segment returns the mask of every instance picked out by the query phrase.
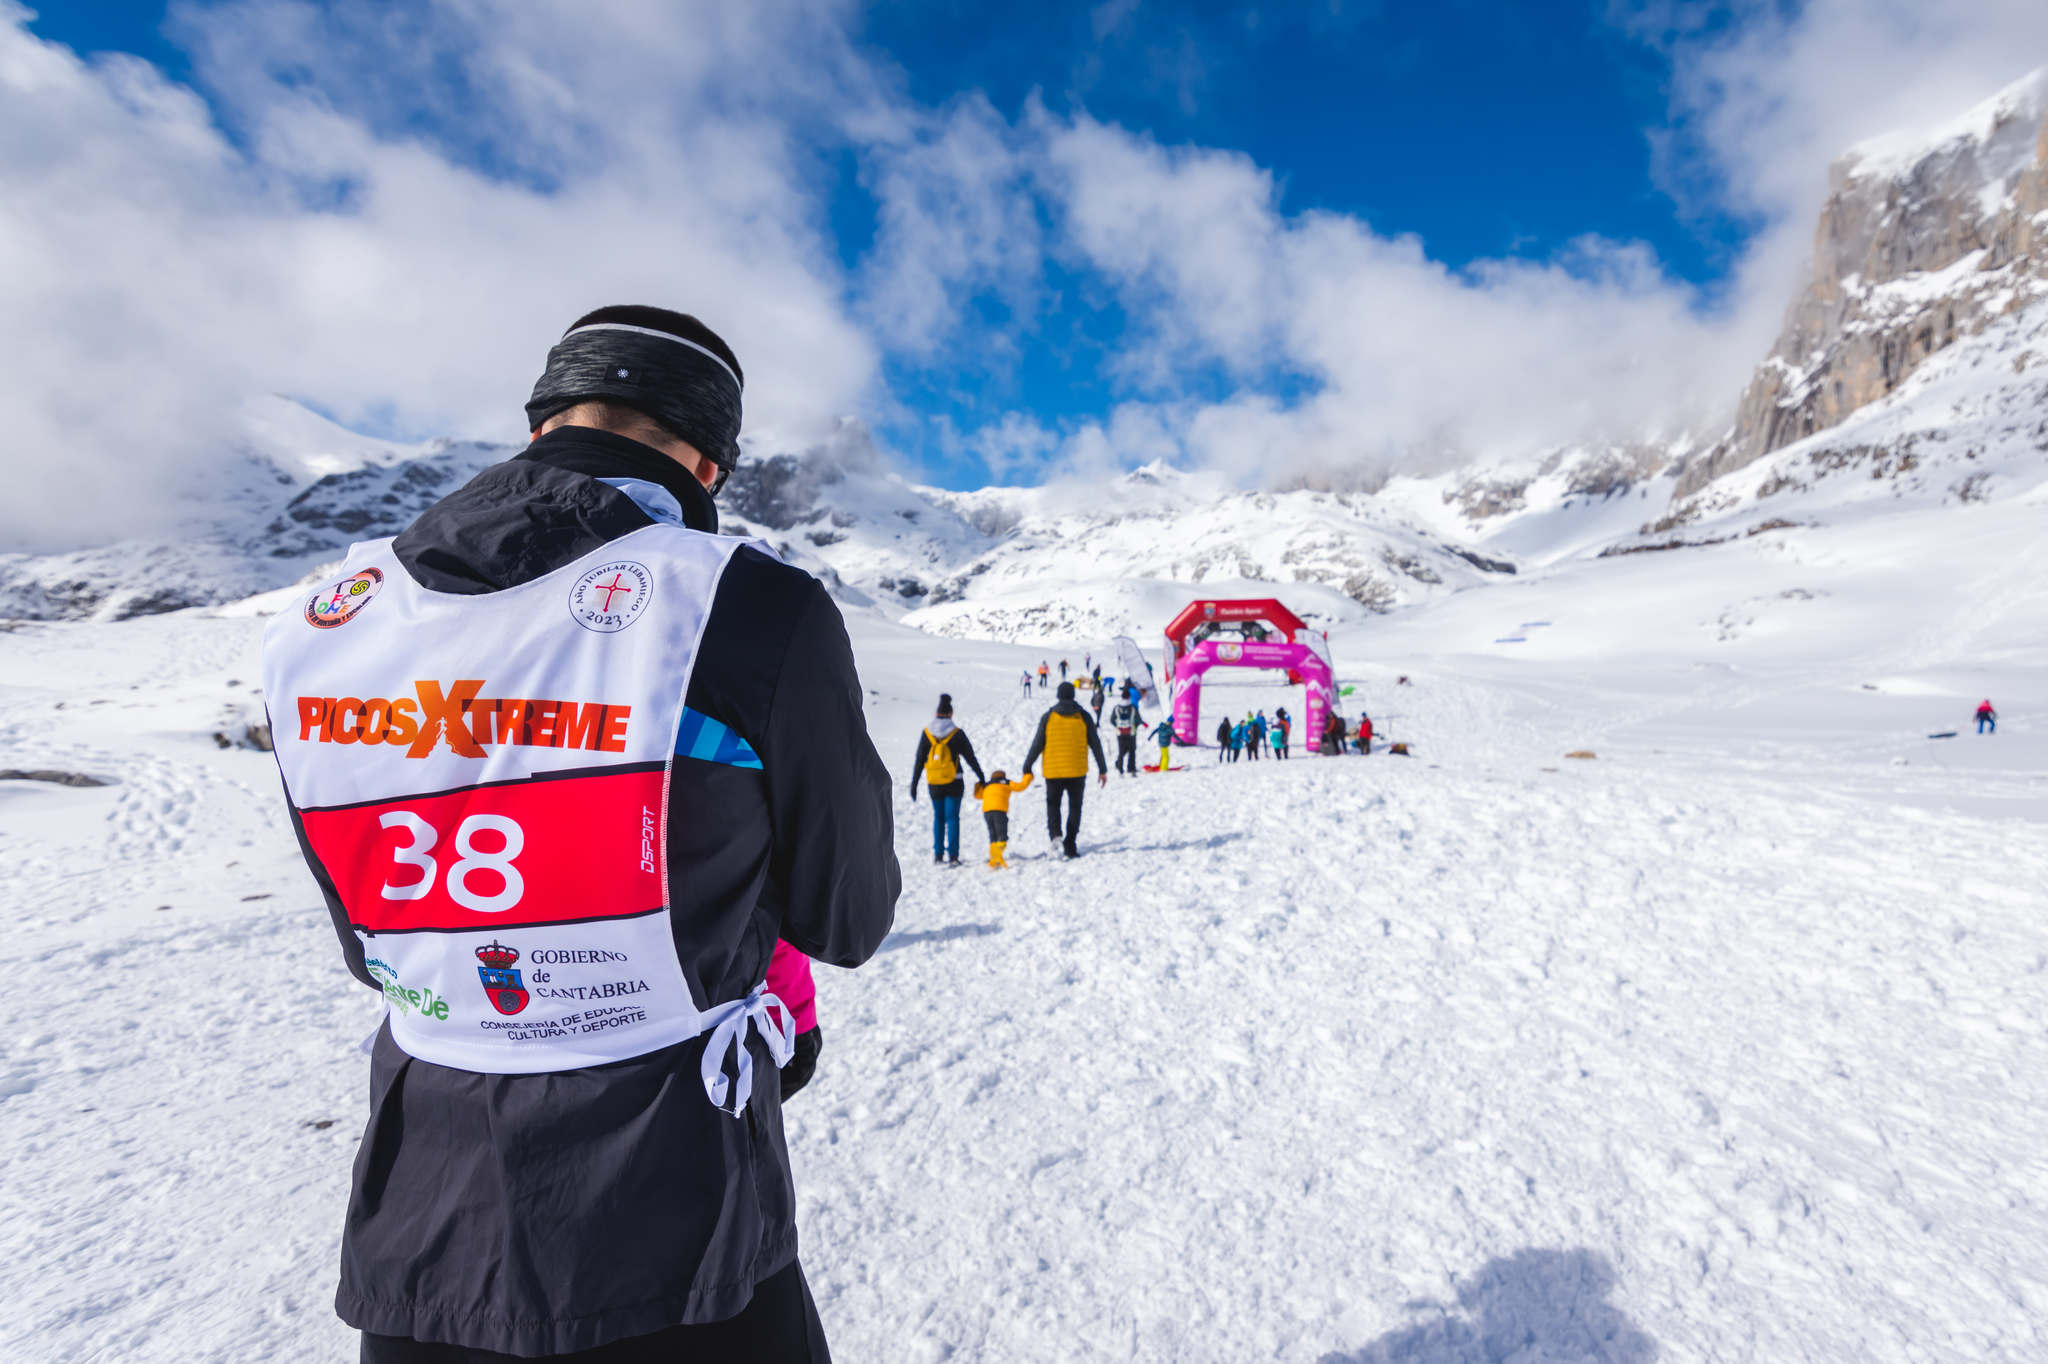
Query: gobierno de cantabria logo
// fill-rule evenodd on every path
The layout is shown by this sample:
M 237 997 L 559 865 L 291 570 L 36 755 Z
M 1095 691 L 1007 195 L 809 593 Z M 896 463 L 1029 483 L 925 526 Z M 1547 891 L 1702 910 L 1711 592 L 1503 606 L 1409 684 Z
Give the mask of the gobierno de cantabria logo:
M 579 624 L 592 631 L 608 633 L 625 629 L 647 608 L 651 595 L 652 575 L 644 565 L 633 561 L 615 561 L 590 570 L 577 579 L 569 596 L 569 609 Z
M 508 1016 L 517 1014 L 527 1006 L 531 996 L 523 986 L 522 973 L 514 967 L 520 955 L 517 950 L 494 941 L 476 949 L 475 954 L 481 963 L 478 972 L 487 998 L 500 1013 Z
M 342 625 L 359 613 L 377 594 L 383 583 L 383 575 L 379 569 L 370 567 L 321 589 L 308 600 L 305 610 L 305 617 L 309 624 L 319 628 L 333 628 Z

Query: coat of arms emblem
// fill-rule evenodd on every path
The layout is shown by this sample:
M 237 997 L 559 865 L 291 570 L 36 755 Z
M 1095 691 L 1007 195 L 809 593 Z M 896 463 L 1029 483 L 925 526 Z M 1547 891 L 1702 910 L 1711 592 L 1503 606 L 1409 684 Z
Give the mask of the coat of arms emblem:
M 519 957 L 518 951 L 495 941 L 476 950 L 476 956 L 482 964 L 478 972 L 485 992 L 493 1007 L 503 1015 L 514 1015 L 523 1010 L 530 1000 L 529 992 L 524 988 L 520 970 L 514 969 Z

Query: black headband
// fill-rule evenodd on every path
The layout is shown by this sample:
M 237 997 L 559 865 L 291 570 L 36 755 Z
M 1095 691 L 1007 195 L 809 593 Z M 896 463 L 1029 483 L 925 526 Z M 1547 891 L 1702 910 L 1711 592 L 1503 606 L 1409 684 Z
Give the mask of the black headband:
M 720 485 L 738 462 L 743 385 L 731 366 L 708 348 L 668 332 L 617 322 L 596 322 L 572 329 L 549 351 L 546 367 L 525 407 L 530 429 L 536 429 L 550 417 L 584 400 L 614 400 L 643 412 L 680 439 L 685 440 L 721 469 Z

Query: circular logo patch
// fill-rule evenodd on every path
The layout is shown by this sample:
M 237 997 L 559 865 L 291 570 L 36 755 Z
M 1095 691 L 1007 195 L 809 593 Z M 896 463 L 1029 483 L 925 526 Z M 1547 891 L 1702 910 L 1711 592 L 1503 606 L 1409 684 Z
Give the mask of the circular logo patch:
M 632 561 L 616 561 L 588 571 L 577 580 L 569 594 L 569 608 L 578 623 L 593 631 L 609 633 L 625 629 L 647 608 L 651 595 L 652 579 L 650 571 L 642 564 Z
M 365 607 L 378 594 L 384 579 L 380 570 L 372 566 L 315 593 L 305 607 L 305 617 L 309 624 L 319 628 L 334 628 L 346 623 Z
M 1243 648 L 1241 644 L 1235 643 L 1219 644 L 1216 650 L 1216 657 L 1223 662 L 1235 662 L 1243 657 Z

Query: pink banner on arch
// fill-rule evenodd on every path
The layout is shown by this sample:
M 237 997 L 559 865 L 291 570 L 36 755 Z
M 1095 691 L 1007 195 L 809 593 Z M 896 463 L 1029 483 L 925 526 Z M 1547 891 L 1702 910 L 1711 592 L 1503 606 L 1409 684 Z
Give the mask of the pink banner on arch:
M 1303 644 L 1247 642 L 1210 639 L 1192 646 L 1174 663 L 1172 681 L 1175 687 L 1173 706 L 1174 730 L 1182 743 L 1199 744 L 1201 680 L 1214 667 L 1273 669 L 1291 671 L 1301 676 L 1307 696 L 1301 730 L 1296 731 L 1296 742 L 1306 751 L 1312 751 L 1334 700 L 1333 681 L 1328 665 L 1314 650 Z

